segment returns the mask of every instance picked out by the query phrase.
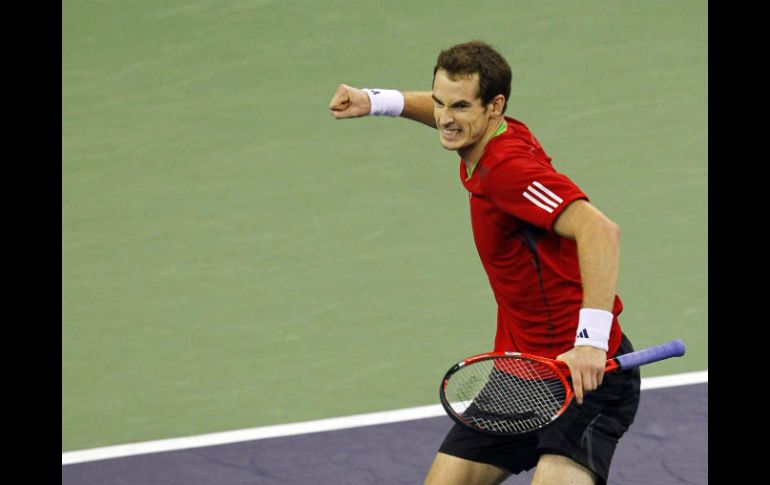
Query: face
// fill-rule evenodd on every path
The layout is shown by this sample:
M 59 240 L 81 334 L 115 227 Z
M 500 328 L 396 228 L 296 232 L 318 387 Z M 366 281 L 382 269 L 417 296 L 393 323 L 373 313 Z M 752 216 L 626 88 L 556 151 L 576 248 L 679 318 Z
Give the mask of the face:
M 451 80 L 444 69 L 439 69 L 436 73 L 433 86 L 434 116 L 437 126 L 441 143 L 444 148 L 464 152 L 472 151 L 489 134 L 495 129 L 501 114 L 497 108 L 495 99 L 485 106 L 479 96 L 479 76 L 477 72 L 470 76 L 462 76 Z

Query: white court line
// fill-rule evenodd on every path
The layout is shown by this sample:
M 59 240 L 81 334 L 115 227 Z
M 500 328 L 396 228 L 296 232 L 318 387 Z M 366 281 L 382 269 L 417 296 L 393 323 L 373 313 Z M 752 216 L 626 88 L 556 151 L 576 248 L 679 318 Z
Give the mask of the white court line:
M 62 452 L 62 465 L 144 454 L 170 451 L 295 435 L 390 423 L 442 416 L 446 413 L 440 404 L 356 415 L 295 423 L 276 425 L 186 437 L 134 443 L 67 452 Z M 641 390 L 688 385 L 708 382 L 708 371 L 702 371 L 642 379 Z

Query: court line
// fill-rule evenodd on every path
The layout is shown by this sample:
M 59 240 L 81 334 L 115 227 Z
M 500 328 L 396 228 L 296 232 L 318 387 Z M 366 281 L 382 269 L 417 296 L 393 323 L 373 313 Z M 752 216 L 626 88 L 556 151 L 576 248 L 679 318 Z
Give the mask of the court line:
M 421 419 L 442 416 L 445 412 L 440 404 L 388 411 L 369 413 L 311 421 L 276 425 L 192 436 L 102 447 L 62 453 L 62 465 L 66 465 L 115 458 L 217 445 L 327 431 Z M 703 383 L 708 383 L 708 370 L 672 375 L 646 378 L 642 379 L 641 388 L 643 390 Z

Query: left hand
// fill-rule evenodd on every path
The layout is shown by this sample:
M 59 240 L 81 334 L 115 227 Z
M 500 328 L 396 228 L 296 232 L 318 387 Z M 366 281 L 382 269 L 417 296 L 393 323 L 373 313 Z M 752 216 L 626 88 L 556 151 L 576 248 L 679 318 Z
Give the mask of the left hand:
M 605 352 L 601 349 L 589 346 L 578 346 L 556 357 L 556 359 L 565 362 L 571 371 L 572 381 L 576 400 L 579 406 L 582 404 L 584 394 L 594 390 L 602 383 L 607 356 Z

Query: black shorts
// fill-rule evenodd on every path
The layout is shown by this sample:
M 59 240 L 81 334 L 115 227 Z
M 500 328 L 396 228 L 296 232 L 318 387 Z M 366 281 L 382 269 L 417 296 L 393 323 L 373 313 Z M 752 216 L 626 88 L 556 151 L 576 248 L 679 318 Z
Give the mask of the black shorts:
M 565 456 L 593 471 L 599 478 L 598 484 L 602 485 L 606 483 L 612 458 L 618 441 L 634 420 L 640 399 L 640 374 L 637 368 L 605 374 L 601 386 L 594 391 L 585 394 L 583 404 L 579 407 L 574 399 L 560 418 L 544 428 L 521 436 L 499 436 L 481 433 L 457 424 L 449 432 L 438 450 L 443 453 L 478 462 L 495 465 L 515 474 L 534 468 L 541 454 L 555 454 Z M 633 347 L 624 334 L 617 355 L 633 352 Z

